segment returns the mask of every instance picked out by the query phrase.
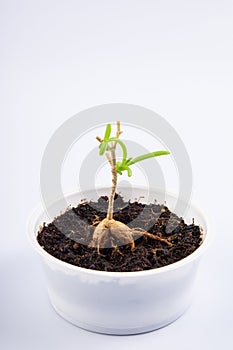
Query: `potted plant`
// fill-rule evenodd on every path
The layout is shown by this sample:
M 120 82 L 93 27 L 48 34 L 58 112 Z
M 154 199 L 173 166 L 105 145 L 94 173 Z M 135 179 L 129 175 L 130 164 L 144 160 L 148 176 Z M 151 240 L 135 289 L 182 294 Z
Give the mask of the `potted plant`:
M 45 210 L 35 212 L 29 222 L 30 239 L 42 258 L 47 276 L 49 294 L 52 305 L 61 316 L 80 327 L 97 332 L 111 334 L 134 334 L 153 330 L 169 324 L 179 317 L 190 305 L 199 258 L 207 246 L 209 239 L 209 234 L 205 220 L 196 208 L 191 206 L 185 218 L 181 218 L 171 211 L 177 198 L 171 195 L 166 195 L 166 205 L 153 201 L 161 197 L 161 191 L 149 189 L 150 195 L 146 202 L 142 200 L 132 202 L 132 198 L 142 198 L 148 193 L 141 187 L 133 188 L 132 193 L 126 188 L 117 188 L 117 176 L 125 170 L 130 178 L 132 174 L 131 166 L 139 161 L 158 156 L 170 154 L 166 151 L 153 152 L 134 158 L 128 158 L 126 145 L 120 140 L 120 122 L 117 122 L 117 129 L 115 137 L 111 137 L 111 125 L 107 124 L 104 138 L 97 137 L 100 155 L 106 154 L 111 167 L 112 188 L 101 188 L 99 199 L 94 190 L 87 191 L 88 200 L 82 202 L 82 193 L 75 193 L 66 197 L 72 207 L 61 213 L 64 208 L 57 208 L 57 203 L 52 204 L 57 210 L 57 217 L 47 225 L 48 217 Z M 115 150 L 118 144 L 122 150 L 122 159 L 117 162 Z M 191 225 L 185 222 L 192 219 Z

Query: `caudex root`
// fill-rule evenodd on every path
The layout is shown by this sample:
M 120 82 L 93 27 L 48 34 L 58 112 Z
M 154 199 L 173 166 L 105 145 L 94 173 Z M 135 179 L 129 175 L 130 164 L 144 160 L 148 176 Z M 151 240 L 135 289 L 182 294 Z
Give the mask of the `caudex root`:
M 111 124 L 107 124 L 105 134 L 103 139 L 98 136 L 96 138 L 100 143 L 99 151 L 100 155 L 105 154 L 111 167 L 112 181 L 112 186 L 109 198 L 108 209 L 106 218 L 99 222 L 95 228 L 90 246 L 96 248 L 99 255 L 101 248 L 115 248 L 116 251 L 120 252 L 118 247 L 124 245 L 129 245 L 132 251 L 135 249 L 135 245 L 134 241 L 141 236 L 160 241 L 165 243 L 168 245 L 172 245 L 169 241 L 165 239 L 138 228 L 130 228 L 122 222 L 113 219 L 113 213 L 114 197 L 116 192 L 117 182 L 117 174 L 122 175 L 122 171 L 126 171 L 129 177 L 133 174 L 132 173 L 130 166 L 138 162 L 149 158 L 169 154 L 167 151 L 160 151 L 148 153 L 134 158 L 127 158 L 127 150 L 125 144 L 118 138 L 122 133 L 120 126 L 119 120 L 117 123 L 117 128 L 115 137 L 111 137 Z M 116 162 L 116 146 L 118 143 L 121 147 L 123 153 L 121 161 Z
M 96 248 L 99 255 L 103 255 L 100 253 L 100 249 L 105 248 L 113 248 L 120 254 L 119 247 L 124 245 L 130 247 L 132 252 L 135 248 L 135 240 L 140 237 L 143 236 L 151 239 L 160 241 L 170 246 L 173 244 L 167 240 L 156 235 L 150 233 L 140 228 L 130 228 L 122 222 L 113 219 L 109 219 L 105 218 L 96 226 L 90 246 Z

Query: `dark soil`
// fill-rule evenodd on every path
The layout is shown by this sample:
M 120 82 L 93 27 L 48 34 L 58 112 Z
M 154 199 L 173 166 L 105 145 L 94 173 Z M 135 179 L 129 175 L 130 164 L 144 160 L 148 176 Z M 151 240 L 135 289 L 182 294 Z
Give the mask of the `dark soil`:
M 132 252 L 129 246 L 122 246 L 117 249 L 113 248 L 101 249 L 101 255 L 98 255 L 96 248 L 87 247 L 91 241 L 94 229 L 98 222 L 105 218 L 108 204 L 108 196 L 99 197 L 98 202 L 87 202 L 81 203 L 54 219 L 52 223 L 44 224 L 39 232 L 37 238 L 39 243 L 48 253 L 61 260 L 74 265 L 90 269 L 106 271 L 119 271 L 123 272 L 148 270 L 165 266 L 181 260 L 196 250 L 202 244 L 202 234 L 199 226 L 193 223 L 188 225 L 180 218 L 169 210 L 166 206 L 158 204 L 144 204 L 137 202 L 125 202 L 121 196 L 116 194 L 114 206 L 114 219 L 122 222 L 131 227 L 141 228 L 153 234 L 166 239 L 173 244 L 170 246 L 164 242 L 146 237 L 142 236 L 135 241 L 135 248 Z M 133 221 L 133 227 L 129 223 Z

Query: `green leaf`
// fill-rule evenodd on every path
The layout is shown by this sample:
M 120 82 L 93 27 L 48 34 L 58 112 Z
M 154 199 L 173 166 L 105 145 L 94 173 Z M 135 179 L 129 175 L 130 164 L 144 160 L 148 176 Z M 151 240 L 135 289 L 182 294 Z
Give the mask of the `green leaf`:
M 125 162 L 127 159 L 127 149 L 124 143 L 120 140 L 117 138 L 113 137 L 108 140 L 110 142 L 114 141 L 112 142 L 116 142 L 121 146 L 123 154 L 122 157 L 122 162 Z
M 105 133 L 104 138 L 105 142 L 106 141 L 110 138 L 111 130 L 111 124 L 107 124 Z
M 130 159 L 129 157 L 126 161 L 126 165 L 128 165 L 132 159 L 132 156 Z
M 117 174 L 118 172 L 121 176 L 123 171 L 127 171 L 128 176 L 131 177 L 132 175 L 132 171 L 128 166 L 126 163 L 128 162 L 117 162 L 116 164 L 116 168 Z
M 171 154 L 167 151 L 160 151 L 152 152 L 133 158 L 127 158 L 127 149 L 124 143 L 118 138 L 114 137 L 110 137 L 111 133 L 111 124 L 107 124 L 103 141 L 100 143 L 99 147 L 99 151 L 100 155 L 102 155 L 107 151 L 109 150 L 109 143 L 113 141 L 113 147 L 115 147 L 114 143 L 118 143 L 121 147 L 122 151 L 122 160 L 118 162 L 116 162 L 116 172 L 121 175 L 123 171 L 127 171 L 127 174 L 130 178 L 132 175 L 132 171 L 130 168 L 130 166 L 138 162 L 151 158 L 159 156 Z
M 107 142 L 102 141 L 99 147 L 99 154 L 102 155 L 104 154 L 107 149 L 108 145 Z
M 153 152 L 142 155 L 132 159 L 128 162 L 128 165 L 131 165 L 141 161 L 147 159 L 159 156 L 166 155 L 170 154 L 170 152 L 166 151 L 155 151 L 157 152 Z
M 121 162 L 116 162 L 116 172 L 120 174 L 121 176 L 122 174 L 122 169 Z
M 126 168 L 128 176 L 129 177 L 133 176 L 132 175 L 132 170 L 128 167 Z

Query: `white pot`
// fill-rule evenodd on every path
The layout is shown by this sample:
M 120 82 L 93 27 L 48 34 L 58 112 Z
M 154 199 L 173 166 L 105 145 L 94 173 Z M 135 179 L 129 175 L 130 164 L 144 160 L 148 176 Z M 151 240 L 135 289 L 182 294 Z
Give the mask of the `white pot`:
M 45 210 L 36 211 L 29 220 L 29 231 L 30 239 L 34 247 L 40 254 L 46 271 L 49 297 L 54 308 L 58 314 L 79 327 L 93 331 L 108 334 L 133 334 L 145 332 L 157 329 L 171 323 L 184 313 L 191 303 L 195 278 L 200 256 L 205 251 L 210 239 L 210 233 L 205 220 L 197 209 L 191 206 L 184 218 L 189 224 L 194 217 L 196 223 L 204 229 L 204 240 L 201 246 L 189 256 L 177 262 L 167 266 L 151 270 L 135 272 L 115 272 L 97 271 L 74 266 L 58 259 L 47 253 L 38 243 L 36 238 L 39 227 L 42 223 L 50 221 Z M 142 196 L 148 197 L 147 189 L 139 188 L 128 189 L 124 188 L 117 189 L 123 194 L 125 200 L 138 198 Z M 108 195 L 110 188 L 103 188 L 97 191 L 86 191 L 85 196 L 90 200 L 95 200 L 101 195 Z M 66 197 L 67 202 L 76 206 L 84 196 L 80 193 L 75 193 Z M 166 205 L 172 210 L 176 202 L 176 197 L 169 194 L 166 198 Z M 150 198 L 162 199 L 162 194 L 156 190 L 150 191 Z M 58 208 L 57 215 L 65 208 Z

